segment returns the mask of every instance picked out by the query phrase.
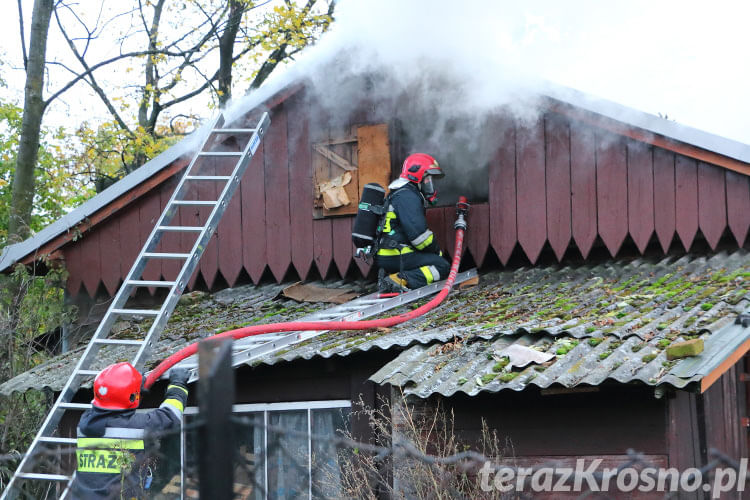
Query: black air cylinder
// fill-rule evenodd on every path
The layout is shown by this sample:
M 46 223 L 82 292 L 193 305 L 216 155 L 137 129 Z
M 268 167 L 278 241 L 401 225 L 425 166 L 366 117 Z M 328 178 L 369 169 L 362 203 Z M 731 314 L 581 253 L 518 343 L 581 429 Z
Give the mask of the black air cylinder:
M 385 189 L 377 183 L 369 183 L 364 186 L 354 223 L 352 233 L 352 239 L 356 248 L 363 248 L 372 245 L 376 236 L 377 229 L 380 218 L 384 211 L 383 205 L 385 197 Z

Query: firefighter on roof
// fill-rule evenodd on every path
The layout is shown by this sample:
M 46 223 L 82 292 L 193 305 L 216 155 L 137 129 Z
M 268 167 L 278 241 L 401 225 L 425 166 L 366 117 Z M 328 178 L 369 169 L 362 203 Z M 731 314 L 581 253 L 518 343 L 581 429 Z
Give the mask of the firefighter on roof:
M 161 433 L 172 430 L 179 431 L 184 407 L 188 396 L 187 383 L 189 377 L 186 369 L 172 368 L 164 401 L 158 409 L 136 414 L 140 399 L 142 376 L 130 363 L 123 362 L 109 366 L 99 373 L 94 382 L 94 396 L 91 409 L 86 410 L 82 415 L 77 428 L 77 471 L 72 487 L 72 498 L 78 500 L 101 499 L 141 499 L 150 485 L 150 470 L 145 462 L 146 456 L 144 441 L 148 433 Z
M 434 204 L 437 200 L 437 190 L 432 181 L 444 175 L 436 160 L 430 155 L 419 153 L 408 156 L 404 162 L 400 176 L 389 185 L 390 193 L 386 201 L 386 211 L 374 263 L 380 268 L 379 285 L 380 291 L 400 291 L 418 288 L 447 277 L 450 269 L 449 263 L 445 260 L 432 232 L 427 226 L 425 215 L 425 204 Z

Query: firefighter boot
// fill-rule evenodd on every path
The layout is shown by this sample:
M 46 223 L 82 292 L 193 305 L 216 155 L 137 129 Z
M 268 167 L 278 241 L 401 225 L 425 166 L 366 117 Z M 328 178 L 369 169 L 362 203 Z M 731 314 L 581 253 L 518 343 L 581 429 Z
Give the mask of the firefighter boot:
M 386 276 L 385 270 L 381 268 L 379 271 L 378 286 L 379 291 L 385 293 L 392 293 L 394 292 L 399 293 L 404 292 L 409 290 L 406 279 L 400 277 L 398 273 L 393 273 Z

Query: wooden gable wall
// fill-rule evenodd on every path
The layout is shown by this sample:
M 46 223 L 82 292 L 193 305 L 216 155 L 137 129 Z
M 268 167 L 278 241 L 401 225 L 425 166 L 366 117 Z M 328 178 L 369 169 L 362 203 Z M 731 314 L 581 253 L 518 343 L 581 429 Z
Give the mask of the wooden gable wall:
M 746 244 L 750 222 L 750 177 L 601 129 L 557 112 L 549 112 L 532 123 L 517 123 L 509 115 L 494 116 L 483 130 L 495 150 L 487 167 L 488 199 L 472 205 L 466 246 L 476 265 L 482 265 L 491 250 L 504 266 L 518 251 L 535 264 L 547 242 L 560 261 L 574 248 L 586 259 L 595 245 L 601 243 L 615 257 L 629 236 L 642 253 L 654 236 L 665 253 L 676 240 L 688 251 L 701 235 L 712 249 L 727 235 L 738 247 Z M 266 272 L 279 282 L 288 276 L 309 277 L 314 268 L 322 277 L 369 272 L 369 266 L 354 257 L 350 234 L 353 216 L 313 219 L 312 143 L 331 135 L 332 128 L 310 124 L 310 105 L 301 92 L 272 108 L 272 124 L 207 249 L 188 288 L 194 287 L 198 278 L 211 290 L 224 283 L 233 286 L 243 275 L 257 283 Z M 174 189 L 178 178 L 173 177 L 62 248 L 69 274 L 68 289 L 73 296 L 84 290 L 91 297 L 103 286 L 107 294 L 114 294 Z M 453 251 L 453 206 L 428 209 L 428 221 L 444 250 Z M 173 278 L 177 272 L 177 261 L 150 262 L 143 279 Z M 386 122 L 390 119 L 370 104 L 356 112 L 350 123 L 369 124 Z M 176 241 L 168 251 L 189 251 L 188 241 Z M 194 215 L 180 215 L 180 222 L 187 226 Z

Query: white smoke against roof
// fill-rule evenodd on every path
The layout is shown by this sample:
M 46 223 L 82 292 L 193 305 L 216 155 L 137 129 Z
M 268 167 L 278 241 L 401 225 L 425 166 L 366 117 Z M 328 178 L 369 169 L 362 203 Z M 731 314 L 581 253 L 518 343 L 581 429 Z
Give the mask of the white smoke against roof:
M 645 1 L 635 0 L 624 2 L 531 0 L 523 2 L 423 0 L 341 0 L 337 6 L 333 27 L 315 47 L 306 51 L 290 69 L 269 81 L 269 88 L 280 87 L 286 80 L 305 75 L 318 83 L 319 92 L 344 105 L 335 85 L 348 75 L 390 69 L 391 85 L 406 87 L 428 74 L 437 74 L 461 88 L 451 94 L 446 106 L 463 109 L 467 113 L 488 110 L 502 104 L 517 104 L 521 96 L 543 90 L 545 79 L 654 114 L 661 113 L 678 122 L 750 144 L 750 127 L 745 126 L 750 112 L 750 95 L 745 88 L 750 80 L 750 59 L 744 54 L 746 25 L 750 15 L 750 2 Z M 349 55 L 338 66 L 325 64 L 346 49 Z M 524 105 L 514 106 L 520 112 Z

